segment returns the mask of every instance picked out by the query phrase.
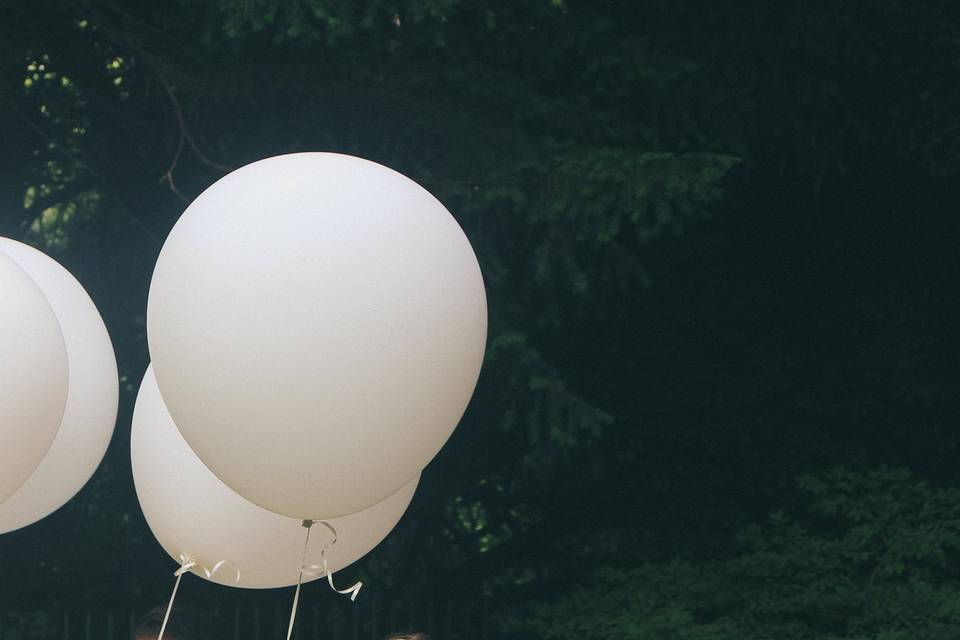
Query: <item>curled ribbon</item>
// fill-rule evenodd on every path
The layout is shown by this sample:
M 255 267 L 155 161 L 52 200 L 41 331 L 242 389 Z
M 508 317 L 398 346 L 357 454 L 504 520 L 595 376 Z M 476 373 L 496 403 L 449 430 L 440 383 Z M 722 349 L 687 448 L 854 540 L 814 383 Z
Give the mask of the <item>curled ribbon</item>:
M 338 590 L 335 586 L 333 580 L 333 572 L 329 571 L 326 555 L 326 546 L 321 551 L 321 564 L 316 564 L 306 565 L 303 567 L 304 573 L 312 577 L 317 577 L 326 576 L 331 589 L 339 594 L 350 595 L 351 601 L 355 601 L 363 585 L 362 581 L 358 581 L 352 586 L 344 590 Z
M 304 575 L 312 577 L 326 576 L 331 589 L 340 594 L 350 595 L 351 601 L 355 601 L 363 583 L 359 581 L 349 588 L 344 590 L 339 590 L 334 586 L 333 573 L 329 570 L 325 550 L 337 542 L 338 536 L 336 530 L 329 523 L 322 521 L 303 520 L 302 524 L 307 530 L 299 576 L 293 602 L 290 620 L 288 627 L 287 640 L 291 639 Z M 321 556 L 321 563 L 306 565 L 306 558 L 310 537 L 311 528 L 315 524 L 320 524 L 327 528 L 333 535 L 332 541 L 322 547 L 320 552 Z
M 210 570 L 205 567 L 201 567 L 207 579 L 211 579 L 227 564 L 233 565 L 236 573 L 234 582 L 239 583 L 241 578 L 241 574 L 239 566 L 226 560 L 219 560 Z
M 174 573 L 176 581 L 156 640 L 162 640 L 172 609 L 182 577 L 186 573 L 197 567 L 201 569 L 208 580 L 212 578 L 229 562 L 225 560 L 220 560 L 210 569 L 199 564 L 195 559 L 188 555 L 180 554 L 179 558 L 181 562 L 180 566 Z M 240 579 L 240 570 L 238 566 L 234 565 L 236 572 L 236 576 L 235 581 L 239 583 Z
M 323 521 L 314 522 L 306 521 L 312 524 L 319 524 L 325 527 L 329 530 L 333 537 L 331 541 L 322 547 L 320 551 L 321 559 L 321 563 L 317 564 L 303 565 L 302 569 L 304 574 L 312 577 L 319 577 L 326 576 L 330 587 L 334 591 L 341 594 L 351 596 L 351 601 L 355 601 L 363 583 L 359 581 L 349 588 L 344 590 L 339 590 L 334 586 L 332 574 L 329 570 L 326 555 L 327 549 L 335 544 L 338 539 L 338 534 L 334 527 L 327 522 Z M 304 554 L 304 563 L 305 559 L 306 554 Z

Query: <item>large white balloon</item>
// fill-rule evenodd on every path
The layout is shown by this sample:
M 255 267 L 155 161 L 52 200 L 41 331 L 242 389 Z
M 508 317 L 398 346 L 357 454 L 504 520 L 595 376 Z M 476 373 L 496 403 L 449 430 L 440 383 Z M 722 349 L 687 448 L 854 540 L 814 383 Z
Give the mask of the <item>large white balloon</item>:
M 85 485 L 102 459 L 110 440 L 116 420 L 118 404 L 118 379 L 116 361 L 110 339 L 98 310 L 80 283 L 56 261 L 38 250 L 10 239 L 0 238 L 0 250 L 21 266 L 41 289 L 57 317 L 64 337 L 69 365 L 69 388 L 61 425 L 51 446 L 40 464 L 26 482 L 0 506 L 0 534 L 12 531 L 36 522 L 62 506 Z
M 32 474 L 48 451 L 61 424 L 68 392 L 68 360 L 63 335 L 53 310 L 38 286 L 14 260 L 0 251 L 0 503 L 10 497 Z
M 161 393 L 180 431 L 203 462 L 232 489 L 260 506 L 291 517 L 317 519 L 347 515 L 377 503 L 410 481 L 435 456 L 462 417 L 474 389 L 484 354 L 487 323 L 486 299 L 480 269 L 469 242 L 453 217 L 431 194 L 405 176 L 368 160 L 331 153 L 299 153 L 261 160 L 230 173 L 206 190 L 191 204 L 171 232 L 159 256 L 150 289 L 147 316 L 148 343 Z
M 201 565 L 191 571 L 205 578 L 203 568 L 211 569 L 224 560 L 223 568 L 208 579 L 221 584 L 250 588 L 271 588 L 297 584 L 306 532 L 300 521 L 273 513 L 251 503 L 231 490 L 212 474 L 189 447 L 174 423 L 161 398 L 152 369 L 148 369 L 141 385 L 134 412 L 131 440 L 131 457 L 136 490 L 145 517 L 154 535 L 170 556 L 179 562 L 181 555 L 194 559 Z M 411 501 L 420 475 L 386 500 L 359 513 L 327 521 L 338 532 L 338 540 L 326 550 L 329 570 L 336 571 L 356 561 L 376 546 L 395 526 Z M 320 563 L 320 549 L 333 540 L 327 528 L 317 525 L 312 528 L 307 564 Z

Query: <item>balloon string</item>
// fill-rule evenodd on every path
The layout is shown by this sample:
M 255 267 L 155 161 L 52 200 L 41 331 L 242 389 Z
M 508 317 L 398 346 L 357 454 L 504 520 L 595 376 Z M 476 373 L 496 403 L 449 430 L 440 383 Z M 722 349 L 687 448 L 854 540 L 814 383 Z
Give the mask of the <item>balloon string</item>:
M 182 563 L 179 569 L 175 572 L 176 580 L 160 629 L 157 640 L 162 640 L 172 609 L 178 590 L 183 574 L 192 568 L 197 566 L 197 562 L 190 558 L 182 555 L 180 557 Z
M 305 520 L 301 523 L 307 530 L 303 551 L 300 571 L 296 588 L 288 627 L 287 640 L 291 639 L 296 616 L 299 599 L 304 573 L 307 551 L 310 538 L 311 528 L 314 523 L 310 520 Z

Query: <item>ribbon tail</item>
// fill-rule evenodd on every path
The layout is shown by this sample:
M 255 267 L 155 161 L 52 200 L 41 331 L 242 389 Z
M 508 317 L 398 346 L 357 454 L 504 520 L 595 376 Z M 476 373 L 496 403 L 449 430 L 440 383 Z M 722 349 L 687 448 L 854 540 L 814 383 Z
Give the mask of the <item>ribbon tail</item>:
M 175 600 L 181 580 L 183 575 L 191 569 L 197 566 L 197 562 L 188 556 L 181 554 L 180 557 L 181 565 L 174 573 L 176 580 L 158 635 L 157 640 L 162 640 Z
M 172 609 L 184 571 L 183 573 L 178 571 L 174 587 L 158 634 L 157 640 L 162 640 Z
M 345 595 L 350 595 L 350 600 L 355 601 L 363 585 L 362 581 L 358 581 L 352 586 L 344 590 L 338 590 L 334 585 L 332 572 L 326 571 L 329 587 L 337 593 Z
M 305 538 L 301 563 L 301 567 L 295 592 L 287 634 L 287 640 L 290 640 L 295 622 L 300 594 L 302 586 L 304 571 L 304 565 L 306 561 L 306 556 L 310 538 L 311 528 L 315 522 L 309 520 L 303 520 L 302 525 L 307 530 Z
M 363 584 L 362 581 L 358 581 L 352 586 L 344 590 L 338 590 L 335 586 L 333 580 L 333 572 L 329 570 L 328 563 L 324 550 L 321 550 L 322 569 L 327 578 L 328 583 L 331 589 L 337 593 L 344 595 L 350 595 L 351 601 L 355 601 Z
M 288 628 L 286 639 L 289 640 L 291 639 L 294 626 L 302 584 L 303 572 L 301 571 L 296 588 Z

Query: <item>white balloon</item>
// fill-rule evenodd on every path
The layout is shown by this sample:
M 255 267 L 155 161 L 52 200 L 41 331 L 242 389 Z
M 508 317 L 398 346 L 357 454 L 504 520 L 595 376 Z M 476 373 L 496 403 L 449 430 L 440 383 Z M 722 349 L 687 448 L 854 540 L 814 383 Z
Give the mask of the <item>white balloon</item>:
M 53 310 L 41 290 L 21 267 L 4 253 L 0 252 L 0 503 L 10 497 L 32 474 L 48 451 L 61 424 L 68 391 L 68 360 L 63 335 Z
M 179 563 L 181 555 L 192 558 L 201 565 L 191 570 L 195 574 L 223 585 L 250 588 L 273 588 L 296 584 L 301 566 L 306 531 L 299 520 L 279 515 L 257 506 L 235 493 L 214 476 L 190 448 L 178 430 L 164 404 L 151 367 L 145 374 L 135 406 L 131 439 L 131 457 L 136 490 L 145 517 L 156 538 L 169 555 Z M 325 551 L 330 571 L 336 571 L 354 562 L 372 550 L 394 527 L 409 505 L 419 480 L 419 474 L 397 493 L 386 500 L 359 513 L 327 521 L 337 531 L 338 540 Z M 320 549 L 332 541 L 332 534 L 324 527 L 316 524 L 312 529 L 306 564 L 320 564 Z M 224 560 L 222 569 L 208 578 L 202 568 L 210 570 Z M 322 576 L 314 575 L 304 578 L 310 580 Z
M 464 233 L 443 205 L 415 182 L 392 170 L 361 158 L 329 153 L 299 153 L 261 160 L 230 173 L 206 190 L 191 204 L 171 232 L 159 256 L 149 294 L 147 318 L 148 344 L 161 393 L 179 429 L 202 461 L 233 490 L 260 506 L 291 517 L 321 519 L 354 513 L 391 495 L 422 470 L 441 448 L 461 418 L 476 385 L 484 353 L 487 324 L 486 298 L 478 262 Z
M 42 519 L 63 505 L 85 485 L 101 461 L 111 438 L 116 420 L 118 404 L 118 379 L 116 362 L 111 342 L 100 313 L 82 286 L 67 270 L 46 254 L 14 240 L 0 237 L 0 250 L 26 271 L 45 295 L 61 327 L 69 363 L 69 386 L 65 408 L 59 430 L 43 460 L 25 483 L 0 506 L 0 534 L 18 529 Z

